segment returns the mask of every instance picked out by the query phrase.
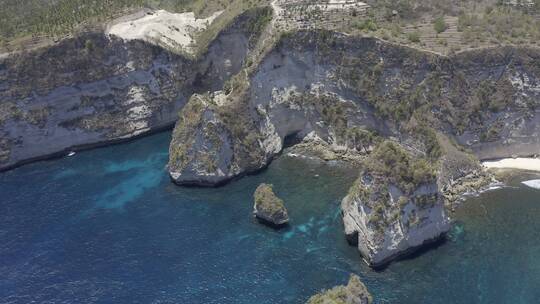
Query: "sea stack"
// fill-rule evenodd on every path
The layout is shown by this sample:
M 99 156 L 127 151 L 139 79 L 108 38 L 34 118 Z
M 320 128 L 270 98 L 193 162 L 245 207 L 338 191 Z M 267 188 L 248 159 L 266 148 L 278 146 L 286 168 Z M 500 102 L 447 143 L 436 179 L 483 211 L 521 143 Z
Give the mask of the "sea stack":
M 259 185 L 254 194 L 254 216 L 263 223 L 273 227 L 281 227 L 287 224 L 289 221 L 288 213 L 284 205 L 283 201 L 274 194 L 272 185 L 267 184 L 263 184 Z
M 348 283 L 346 286 L 338 286 L 324 292 L 317 294 L 313 296 L 308 300 L 307 304 L 371 304 L 373 300 L 371 295 L 364 284 L 363 284 L 358 276 L 352 274 Z
M 351 188 L 347 197 L 343 198 L 342 205 L 343 220 L 348 241 L 357 246 L 367 264 L 375 268 L 383 267 L 396 258 L 400 256 L 411 252 L 426 244 L 439 240 L 450 228 L 450 220 L 445 209 L 443 197 L 438 188 L 435 168 L 424 159 L 414 155 L 399 144 L 389 141 L 380 144 L 366 162 L 358 180 Z

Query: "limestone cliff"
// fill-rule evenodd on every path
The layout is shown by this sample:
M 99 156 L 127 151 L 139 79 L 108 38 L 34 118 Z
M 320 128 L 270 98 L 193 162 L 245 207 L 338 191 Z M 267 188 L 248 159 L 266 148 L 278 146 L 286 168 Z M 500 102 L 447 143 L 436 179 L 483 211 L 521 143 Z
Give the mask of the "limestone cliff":
M 247 79 L 242 79 L 240 88 L 208 97 L 213 116 L 202 116 L 201 126 L 212 124 L 209 120 L 219 120 L 222 154 L 215 150 L 210 157 L 213 163 L 220 164 L 219 171 L 207 172 L 201 175 L 183 169 L 187 164 L 178 164 L 175 151 L 192 153 L 192 162 L 202 162 L 208 158 L 205 153 L 200 161 L 195 152 L 201 147 L 213 149 L 208 138 L 193 139 L 209 129 L 195 128 L 186 134 L 191 139 L 173 140 L 170 167 L 172 179 L 184 184 L 220 184 L 234 177 L 261 169 L 282 149 L 286 138 L 292 137 L 309 140 L 322 140 L 335 151 L 368 152 L 374 135 L 390 136 L 407 141 L 426 153 L 432 153 L 435 147 L 431 129 L 441 132 L 472 151 L 480 159 L 516 155 L 533 155 L 540 149 L 540 113 L 537 108 L 540 101 L 540 50 L 515 48 L 489 49 L 445 57 L 383 42 L 375 39 L 354 37 L 323 31 L 307 31 L 285 35 Z M 176 126 L 181 129 L 190 128 L 182 125 L 182 118 Z
M 51 47 L 13 55 L 0 60 L 0 171 L 36 158 L 58 153 L 62 153 L 73 148 L 121 140 L 149 132 L 172 127 L 178 118 L 177 114 L 193 93 L 211 91 L 221 88 L 224 82 L 239 71 L 260 33 L 260 28 L 253 26 L 264 9 L 255 9 L 242 14 L 221 31 L 203 55 L 195 59 L 173 53 L 163 48 L 138 40 L 123 40 L 115 36 L 109 36 L 101 32 L 82 34 Z

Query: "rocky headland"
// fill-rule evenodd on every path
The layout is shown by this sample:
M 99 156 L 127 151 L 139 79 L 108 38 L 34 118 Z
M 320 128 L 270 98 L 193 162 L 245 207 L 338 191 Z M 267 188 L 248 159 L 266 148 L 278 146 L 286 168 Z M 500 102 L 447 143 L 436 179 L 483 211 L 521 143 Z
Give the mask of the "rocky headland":
M 535 107 L 540 96 L 538 59 L 539 51 L 534 49 L 501 48 L 461 53 L 452 57 L 445 57 L 383 42 L 376 39 L 344 36 L 337 33 L 322 31 L 303 31 L 284 35 L 273 50 L 265 57 L 249 78 L 238 80 L 240 89 L 193 97 L 191 102 L 201 105 L 182 114 L 192 120 L 180 118 L 171 147 L 170 173 L 177 183 L 194 183 L 217 184 L 264 167 L 282 150 L 285 140 L 291 137 L 306 141 L 323 140 L 333 151 L 369 152 L 374 137 L 391 137 L 424 153 L 431 153 L 438 145 L 435 134 L 439 132 L 449 137 L 454 145 L 480 159 L 498 158 L 513 155 L 534 155 L 540 146 L 538 134 L 540 119 Z M 218 169 L 197 175 L 192 166 L 201 162 L 214 163 Z M 193 155 L 202 148 L 210 150 L 199 157 Z

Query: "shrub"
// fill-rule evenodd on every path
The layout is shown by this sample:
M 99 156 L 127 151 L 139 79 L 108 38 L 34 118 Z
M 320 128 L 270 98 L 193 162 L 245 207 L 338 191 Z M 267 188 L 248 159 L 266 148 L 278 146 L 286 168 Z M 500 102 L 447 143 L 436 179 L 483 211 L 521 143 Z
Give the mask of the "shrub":
M 361 30 L 368 31 L 375 31 L 379 28 L 378 27 L 376 23 L 373 19 L 368 19 L 363 22 L 359 23 L 356 24 L 356 27 Z
M 367 164 L 371 171 L 378 175 L 386 176 L 399 186 L 401 190 L 407 193 L 414 190 L 419 185 L 425 183 L 434 182 L 435 178 L 435 168 L 430 160 L 416 157 L 412 155 L 398 144 L 391 141 L 385 141 L 378 145 Z
M 442 16 L 437 18 L 436 17 L 434 24 L 434 28 L 437 33 L 441 33 L 447 30 L 447 25 L 443 17 Z
M 417 32 L 413 32 L 408 34 L 408 40 L 413 43 L 419 43 L 420 41 L 420 34 Z

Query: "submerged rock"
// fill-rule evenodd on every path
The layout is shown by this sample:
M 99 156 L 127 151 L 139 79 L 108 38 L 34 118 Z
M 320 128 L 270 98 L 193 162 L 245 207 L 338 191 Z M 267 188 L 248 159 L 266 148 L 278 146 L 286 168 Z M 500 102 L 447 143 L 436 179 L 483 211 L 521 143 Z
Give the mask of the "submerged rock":
M 278 227 L 287 224 L 289 221 L 289 219 L 287 211 L 282 200 L 275 195 L 272 188 L 272 185 L 267 184 L 263 184 L 259 185 L 254 194 L 254 210 L 253 212 L 256 218 L 267 224 Z
M 450 220 L 445 209 L 443 197 L 439 191 L 435 174 L 435 168 L 426 161 L 413 155 L 396 143 L 388 141 L 381 144 L 368 159 L 359 178 L 351 188 L 348 195 L 342 202 L 342 209 L 345 232 L 350 243 L 356 245 L 367 263 L 373 267 L 382 267 L 398 256 L 408 253 L 426 244 L 437 240 L 445 234 L 450 228 Z
M 350 278 L 349 283 L 345 286 L 338 286 L 334 288 L 313 296 L 308 300 L 307 304 L 371 304 L 373 300 L 371 295 L 364 284 L 361 281 L 359 277 L 353 274 Z

